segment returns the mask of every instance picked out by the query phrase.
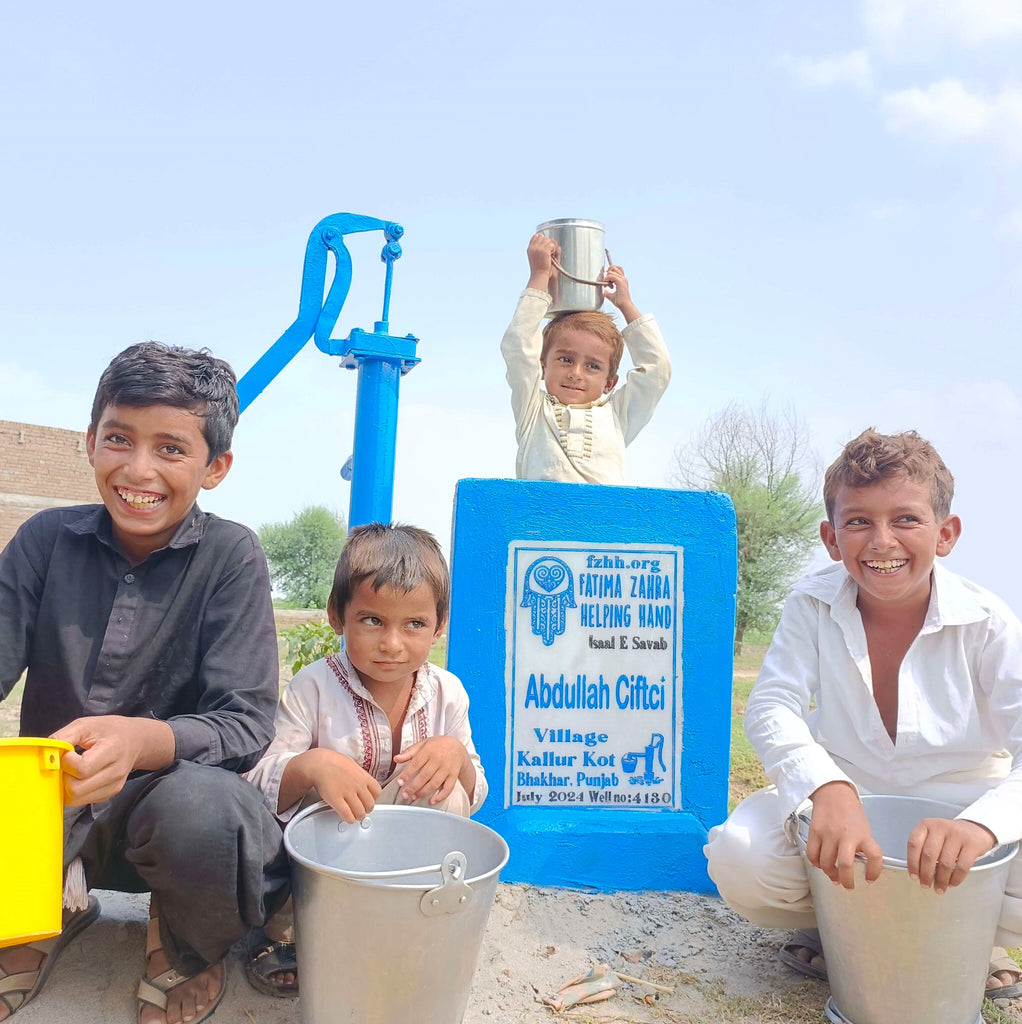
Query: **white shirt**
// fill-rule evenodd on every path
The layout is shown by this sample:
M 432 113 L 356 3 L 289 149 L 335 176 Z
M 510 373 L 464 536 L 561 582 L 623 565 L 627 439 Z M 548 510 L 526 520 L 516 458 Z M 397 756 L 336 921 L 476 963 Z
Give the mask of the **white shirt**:
M 959 815 L 984 825 L 1003 843 L 1022 839 L 1022 626 L 1009 609 L 989 592 L 935 564 L 929 606 L 922 629 L 911 645 L 899 669 L 896 743 L 887 733 L 873 697 L 871 669 L 863 624 L 856 605 L 858 590 L 842 564 L 805 576 L 793 589 L 747 705 L 744 730 L 780 794 L 785 816 L 824 783 L 842 779 L 873 793 L 907 794 L 920 782 L 982 783 L 990 787 Z
M 402 727 L 399 750 L 392 750 L 392 732 L 386 715 L 363 684 L 344 650 L 302 668 L 285 688 L 276 713 L 274 738 L 259 763 L 244 776 L 262 791 L 266 806 L 282 821 L 286 821 L 302 806 L 300 801 L 277 813 L 278 790 L 288 760 L 313 747 L 329 748 L 350 757 L 383 785 L 392 773 L 393 755 L 430 736 L 450 735 L 463 743 L 475 768 L 476 778 L 470 813 L 474 813 L 484 801 L 489 789 L 473 742 L 468 718 L 469 698 L 458 677 L 427 662 L 417 671 Z
M 584 483 L 624 484 L 624 449 L 648 422 L 669 383 L 671 372 L 669 356 L 655 319 L 648 313 L 625 326 L 621 333 L 634 366 L 623 385 L 589 404 L 566 406 L 541 387 L 543 375 L 540 359 L 542 343 L 541 322 L 552 300 L 547 292 L 527 288 L 521 295 L 512 320 L 502 340 L 501 351 L 506 364 L 518 444 L 515 475 L 520 479 Z

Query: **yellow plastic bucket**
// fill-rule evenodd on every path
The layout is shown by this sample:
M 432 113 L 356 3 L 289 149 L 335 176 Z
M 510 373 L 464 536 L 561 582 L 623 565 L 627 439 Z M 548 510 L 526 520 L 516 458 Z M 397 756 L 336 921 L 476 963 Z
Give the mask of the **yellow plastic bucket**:
M 0 843 L 0 878 L 4 879 L 5 891 L 0 904 L 0 948 L 51 937 L 61 932 L 63 877 L 63 801 L 61 759 L 64 752 L 73 749 L 69 743 L 49 739 L 18 738 L 0 740 L 0 811 L 3 837 Z

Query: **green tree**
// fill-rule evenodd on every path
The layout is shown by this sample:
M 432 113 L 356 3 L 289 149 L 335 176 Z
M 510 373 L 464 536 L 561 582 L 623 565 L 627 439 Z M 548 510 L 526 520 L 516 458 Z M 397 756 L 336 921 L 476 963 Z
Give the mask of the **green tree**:
M 266 524 L 259 528 L 259 539 L 265 551 L 273 584 L 293 606 L 304 608 L 325 608 L 332 583 L 335 567 L 346 536 L 346 528 L 342 518 L 325 506 L 306 506 L 287 522 Z
M 735 507 L 738 539 L 738 576 L 735 653 L 741 654 L 743 638 L 748 630 L 772 629 L 776 622 L 780 606 L 794 581 L 802 571 L 818 537 L 818 526 L 823 513 L 819 498 L 819 463 L 809 444 L 807 426 L 788 408 L 774 416 L 764 402 L 757 411 L 734 402 L 706 419 L 693 441 L 675 451 L 672 483 L 689 489 L 712 490 L 729 494 Z

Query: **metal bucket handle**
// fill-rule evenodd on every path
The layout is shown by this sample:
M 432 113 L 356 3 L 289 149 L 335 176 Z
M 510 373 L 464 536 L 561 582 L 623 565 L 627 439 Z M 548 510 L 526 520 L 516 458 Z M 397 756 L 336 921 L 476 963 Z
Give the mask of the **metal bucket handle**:
M 603 280 L 592 281 L 582 278 L 576 276 L 567 271 L 557 260 L 551 257 L 551 262 L 554 268 L 562 275 L 578 283 L 595 286 L 603 286 L 606 282 Z M 613 262 L 608 250 L 604 250 L 609 266 Z
M 398 878 L 422 874 L 441 872 L 442 864 L 434 864 L 418 867 L 413 867 L 382 871 L 354 871 L 346 869 L 339 869 L 345 878 L 371 880 Z
M 442 864 L 433 864 L 424 866 L 403 868 L 384 871 L 356 871 L 344 869 L 343 873 L 345 877 L 356 879 L 373 880 L 404 877 L 406 876 L 442 872 Z M 362 830 L 367 830 L 373 827 L 372 815 L 367 815 L 357 823 Z M 337 831 L 342 833 L 351 826 L 342 820 L 337 822 Z
M 425 916 L 430 917 L 457 913 L 467 908 L 473 897 L 473 891 L 464 880 L 467 870 L 467 859 L 464 853 L 457 851 L 451 851 L 444 858 L 440 867 L 443 880 L 442 884 L 424 893 L 420 900 L 420 910 Z
M 811 826 L 811 815 L 807 815 L 801 807 L 791 813 L 785 825 L 785 832 L 791 842 L 805 854 L 808 838 L 808 831 Z M 855 860 L 862 862 L 867 862 L 864 853 L 859 852 L 855 854 Z M 802 825 L 806 826 L 806 834 L 803 838 Z M 889 863 L 891 858 L 884 857 L 885 863 Z

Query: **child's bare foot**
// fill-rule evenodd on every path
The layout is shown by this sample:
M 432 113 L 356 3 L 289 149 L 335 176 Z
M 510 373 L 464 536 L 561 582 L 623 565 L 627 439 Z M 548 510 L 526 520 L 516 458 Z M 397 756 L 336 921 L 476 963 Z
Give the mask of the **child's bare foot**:
M 293 940 L 271 940 L 264 929 L 258 928 L 251 931 L 248 938 L 248 960 L 246 964 L 246 974 L 253 987 L 264 994 L 279 997 L 292 997 L 298 994 L 298 977 L 295 944 Z
M 826 963 L 818 932 L 809 930 L 799 930 L 783 945 L 779 957 L 795 970 L 821 979 L 826 978 Z M 1007 953 L 1003 948 L 995 947 L 991 954 L 990 972 L 986 982 L 985 994 L 987 998 L 1016 998 L 1022 995 L 1022 968 Z
M 154 898 L 149 909 L 151 916 L 147 928 L 146 956 L 147 960 L 146 974 L 140 982 L 138 992 L 139 1005 L 138 1018 L 140 1024 L 198 1024 L 212 1014 L 223 997 L 226 985 L 226 964 L 222 961 L 190 977 L 183 976 L 172 967 L 161 945 L 159 934 L 159 921 Z
M 13 990 L 8 992 L 4 986 L 4 980 L 11 976 L 38 972 L 46 958 L 44 954 L 26 946 L 14 946 L 0 950 L 0 1021 L 6 1020 L 19 1008 L 27 996 L 28 989 Z
M 995 947 L 991 953 L 990 972 L 986 982 L 986 998 L 1015 998 L 1022 994 L 1022 968 L 1009 956 L 1003 947 Z
M 990 975 L 987 980 L 986 986 L 988 990 L 1008 987 L 1017 984 L 1022 976 L 1021 972 L 999 971 Z
M 793 933 L 788 941 L 782 945 L 778 955 L 781 960 L 798 972 L 821 979 L 826 979 L 827 975 L 826 963 L 818 930 L 800 929 Z
M 807 946 L 794 946 L 790 947 L 797 958 L 803 963 L 814 967 L 818 970 L 826 972 L 826 964 L 825 957 L 819 952 Z
M 5 1021 L 36 996 L 41 989 L 59 954 L 66 945 L 99 917 L 100 907 L 95 897 L 90 896 L 87 909 L 74 912 L 64 911 L 61 934 L 55 937 L 18 946 L 0 949 L 0 1021 Z
M 223 992 L 226 979 L 225 964 L 221 962 L 196 975 L 168 988 L 165 993 L 166 1009 L 162 1011 L 158 1004 L 150 1003 L 140 995 L 139 1024 L 187 1024 L 205 1019 L 216 1006 Z M 149 959 L 146 980 L 151 984 L 171 967 L 164 953 L 160 950 L 154 952 Z

